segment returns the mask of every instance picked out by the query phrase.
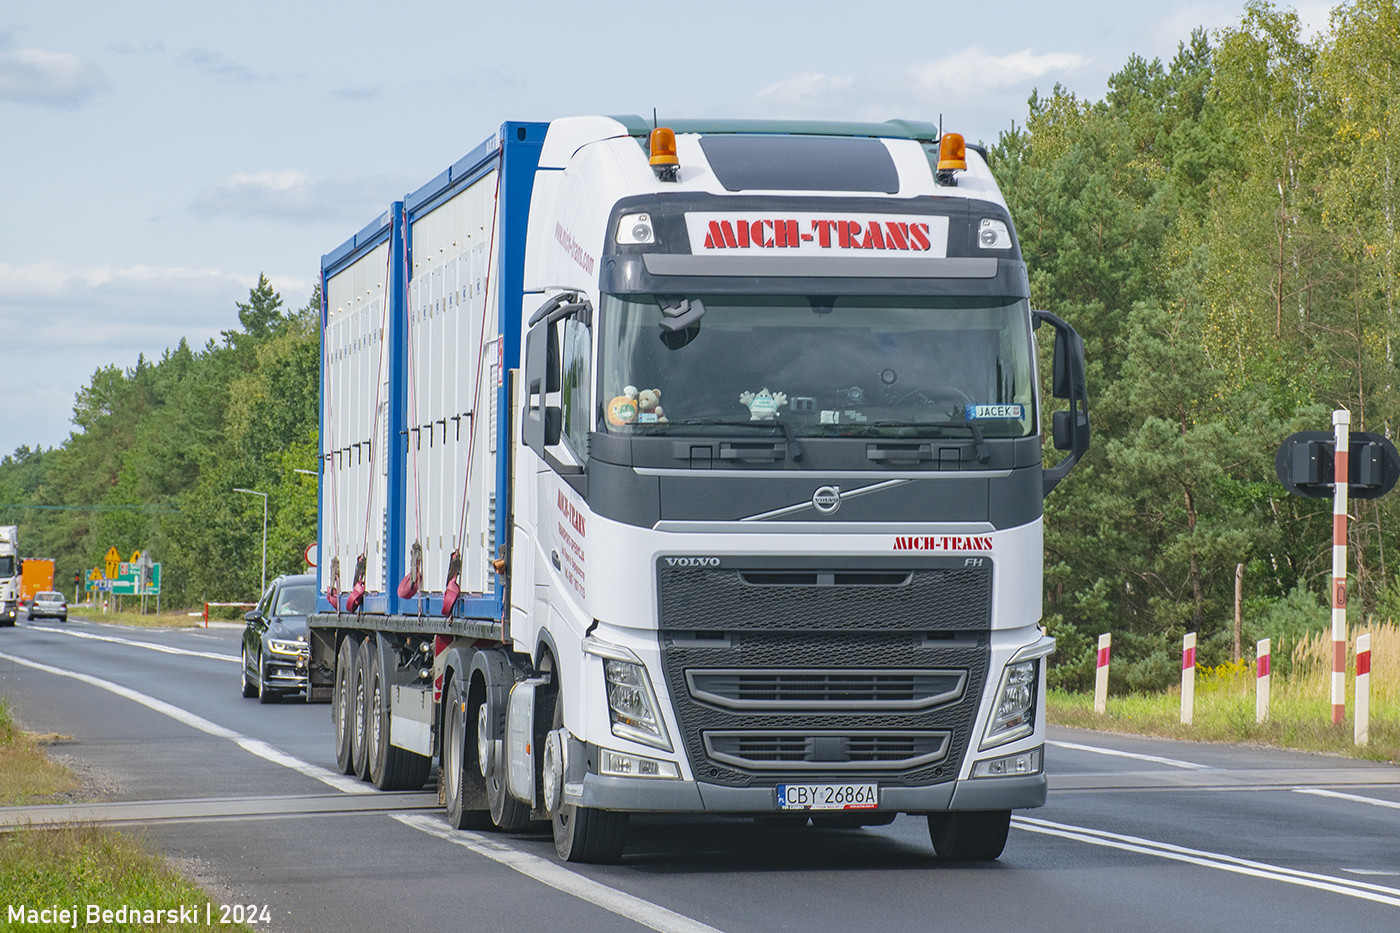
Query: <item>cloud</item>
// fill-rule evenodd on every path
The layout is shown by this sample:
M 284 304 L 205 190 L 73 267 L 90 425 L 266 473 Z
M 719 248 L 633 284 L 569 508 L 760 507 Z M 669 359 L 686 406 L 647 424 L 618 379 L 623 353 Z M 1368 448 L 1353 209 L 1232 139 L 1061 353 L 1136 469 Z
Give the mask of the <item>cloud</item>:
M 62 442 L 68 435 L 73 398 L 98 368 L 111 365 L 133 367 L 140 354 L 153 361 L 185 339 L 198 350 L 210 339 L 220 341 L 219 331 L 238 328 L 236 303 L 247 299 L 259 273 L 173 266 L 70 266 L 55 262 L 17 264 L 0 261 L 0 332 L 5 334 L 4 384 L 13 398 L 0 422 L 0 457 L 22 444 L 52 446 Z M 301 308 L 314 285 L 312 277 L 268 275 L 287 308 Z
M 1091 68 L 1095 64 L 1085 55 L 1062 52 L 1038 52 L 1030 48 L 999 55 L 971 46 L 937 58 L 900 66 L 876 66 L 864 71 L 841 74 L 801 72 L 765 86 L 753 95 L 746 108 L 754 115 L 771 118 L 823 119 L 839 113 L 845 118 L 879 121 L 897 117 L 934 121 L 941 115 L 972 139 L 995 139 L 997 132 L 1015 118 L 1024 118 L 1026 99 L 1033 88 L 1058 81 Z M 972 125 L 977 121 L 987 122 L 989 114 L 1006 114 L 988 125 Z
M 1070 74 L 1090 64 L 1090 58 L 1074 53 L 1039 53 L 1026 49 L 1000 56 L 988 54 L 975 45 L 942 60 L 914 65 L 909 72 L 923 89 L 949 94 L 989 89 L 999 90 L 1024 87 L 1038 83 L 1051 76 Z
M 220 80 L 249 83 L 271 80 L 270 76 L 260 75 L 216 50 L 202 47 L 190 48 L 179 56 L 178 62 L 196 68 Z
M 96 64 L 71 53 L 32 48 L 17 49 L 9 47 L 8 36 L 0 36 L 0 99 L 49 107 L 76 108 L 108 86 L 105 76 Z
M 381 211 L 384 204 L 399 195 L 385 196 L 385 192 L 403 192 L 404 186 L 386 178 L 365 179 L 349 183 L 338 183 L 319 180 L 300 170 L 238 172 L 205 188 L 194 200 L 191 208 L 199 214 L 268 218 L 306 222 L 323 222 L 329 220 L 362 220 Z

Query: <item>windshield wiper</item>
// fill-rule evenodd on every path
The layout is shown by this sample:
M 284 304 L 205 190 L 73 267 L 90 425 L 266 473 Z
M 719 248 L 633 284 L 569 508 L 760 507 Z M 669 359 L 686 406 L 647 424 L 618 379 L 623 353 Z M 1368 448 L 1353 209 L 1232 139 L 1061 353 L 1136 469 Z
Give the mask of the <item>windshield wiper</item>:
M 780 419 L 746 420 L 715 418 L 680 420 L 671 419 L 666 422 L 667 425 L 694 426 L 713 426 L 771 428 L 776 427 L 782 431 L 787 447 L 788 456 L 795 462 L 800 461 L 803 455 L 801 447 L 796 438 L 793 427 L 790 423 Z
M 990 459 L 990 449 L 979 427 L 974 421 L 962 421 L 930 422 L 886 421 L 869 421 L 845 423 L 835 426 L 843 429 L 873 427 L 886 427 L 920 429 L 925 428 L 954 429 L 964 429 L 969 431 L 973 440 L 976 458 L 979 463 L 987 463 Z

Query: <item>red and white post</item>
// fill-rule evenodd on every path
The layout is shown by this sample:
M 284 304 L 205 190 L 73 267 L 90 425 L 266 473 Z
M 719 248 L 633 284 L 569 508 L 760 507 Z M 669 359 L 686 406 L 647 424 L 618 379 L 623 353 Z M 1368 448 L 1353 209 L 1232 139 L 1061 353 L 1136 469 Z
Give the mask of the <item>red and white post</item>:
M 1356 669 L 1354 741 L 1356 745 L 1366 745 L 1369 741 L 1369 728 L 1371 645 L 1371 635 L 1367 633 L 1359 636 L 1356 645 Z
M 1264 639 L 1257 642 L 1256 649 L 1256 722 L 1262 723 L 1268 720 L 1270 705 L 1271 657 L 1271 648 L 1270 639 Z
M 1097 714 L 1105 714 L 1108 689 L 1108 677 L 1111 640 L 1111 634 L 1105 633 L 1099 637 L 1098 644 L 1094 707 Z
M 1347 598 L 1347 526 L 1350 414 L 1349 410 L 1342 409 L 1333 411 L 1335 445 L 1334 458 L 1333 555 L 1332 605 L 1332 626 L 1333 658 L 1331 688 L 1332 719 L 1333 725 L 1340 725 L 1344 720 L 1347 642 L 1346 606 Z
M 1194 708 L 1197 633 L 1184 634 L 1183 643 L 1183 655 L 1181 679 L 1181 703 L 1180 720 L 1182 724 L 1189 725 L 1193 724 Z

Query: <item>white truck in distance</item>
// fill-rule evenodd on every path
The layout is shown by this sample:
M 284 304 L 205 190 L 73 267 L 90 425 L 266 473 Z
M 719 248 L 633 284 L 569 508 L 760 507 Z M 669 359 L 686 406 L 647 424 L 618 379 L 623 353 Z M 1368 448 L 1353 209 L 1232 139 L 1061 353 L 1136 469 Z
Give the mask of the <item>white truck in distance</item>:
M 1055 643 L 1041 630 L 1043 497 L 1089 448 L 1082 342 L 1063 320 L 1030 308 L 1027 273 L 1006 205 L 980 151 L 930 125 L 690 121 L 656 129 L 637 117 L 581 117 L 511 124 L 323 258 L 319 607 L 311 621 L 313 698 L 331 699 L 338 764 L 385 789 L 420 787 L 439 763 L 440 792 L 453 826 L 510 829 L 549 819 L 561 859 L 604 862 L 622 857 L 629 813 L 721 813 L 860 827 L 920 814 L 940 857 L 991 859 L 1002 853 L 1012 810 L 1044 804 L 1044 664 Z M 1053 394 L 1069 404 L 1050 419 L 1061 461 L 1044 468 L 1034 332 L 1044 322 L 1055 332 Z
M 0 626 L 15 626 L 18 616 L 22 576 L 18 548 L 18 526 L 0 526 Z

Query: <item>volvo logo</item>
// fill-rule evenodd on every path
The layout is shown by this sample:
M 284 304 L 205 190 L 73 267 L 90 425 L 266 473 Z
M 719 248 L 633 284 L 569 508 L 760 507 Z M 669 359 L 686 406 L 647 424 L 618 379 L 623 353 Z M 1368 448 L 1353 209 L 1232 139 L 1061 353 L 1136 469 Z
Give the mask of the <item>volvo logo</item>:
M 840 488 L 836 486 L 824 486 L 817 489 L 812 498 L 812 505 L 820 513 L 830 515 L 839 509 L 841 502 Z
M 665 557 L 664 559 L 667 565 L 673 567 L 720 567 L 720 560 L 718 557 Z

